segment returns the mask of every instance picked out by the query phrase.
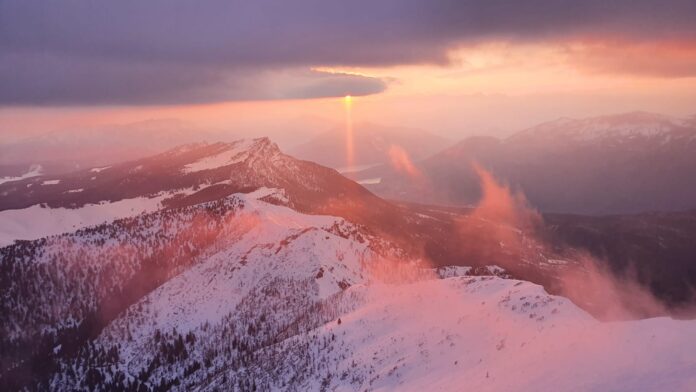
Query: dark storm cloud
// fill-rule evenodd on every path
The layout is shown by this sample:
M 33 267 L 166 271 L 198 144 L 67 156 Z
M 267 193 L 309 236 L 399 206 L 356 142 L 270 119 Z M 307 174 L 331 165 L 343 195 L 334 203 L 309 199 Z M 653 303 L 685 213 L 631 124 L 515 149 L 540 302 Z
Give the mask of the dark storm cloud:
M 281 96 L 278 98 L 304 98 L 345 96 L 347 95 L 360 96 L 379 93 L 385 90 L 387 86 L 385 81 L 379 79 L 358 75 L 338 73 L 314 72 L 309 72 L 304 75 L 294 87 L 287 89 L 286 96 Z
M 652 40 L 695 40 L 696 34 L 693 19 L 696 14 L 696 0 L 647 1 L 643 0 L 598 1 L 542 0 L 513 1 L 429 0 L 339 1 L 317 0 L 280 1 L 121 1 L 109 2 L 75 1 L 26 1 L 0 0 L 0 102 L 4 104 L 66 104 L 206 102 L 235 99 L 266 99 L 274 96 L 255 93 L 250 80 L 261 82 L 260 75 L 284 69 L 297 69 L 323 65 L 386 65 L 447 62 L 447 50 L 458 44 L 491 39 L 520 40 L 558 40 L 570 37 L 613 37 L 629 41 Z M 377 93 L 384 88 L 382 81 L 356 76 L 314 75 L 306 86 L 271 95 L 289 98 L 324 96 L 330 91 L 358 90 Z
M 125 62 L 120 60 L 89 57 L 76 58 L 49 54 L 0 55 L 0 99 L 0 105 L 126 105 L 179 104 L 250 100 L 299 99 L 344 96 L 349 94 L 357 96 L 379 93 L 386 89 L 386 83 L 381 79 L 363 76 L 309 71 L 294 68 L 277 71 L 260 69 L 240 68 L 233 70 L 201 64 L 194 66 L 172 62 L 155 61 L 147 62 Z

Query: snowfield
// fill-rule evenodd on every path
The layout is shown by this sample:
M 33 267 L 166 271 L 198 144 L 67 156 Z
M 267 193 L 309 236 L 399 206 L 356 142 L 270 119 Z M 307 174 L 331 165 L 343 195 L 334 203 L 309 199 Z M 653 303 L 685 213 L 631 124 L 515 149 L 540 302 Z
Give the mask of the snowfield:
M 332 322 L 320 328 L 319 336 L 336 336 L 338 351 L 328 360 L 335 363 L 337 375 L 350 370 L 353 362 L 370 365 L 362 371 L 360 389 L 414 391 L 430 390 L 449 391 L 465 390 L 486 391 L 652 391 L 660 390 L 691 391 L 696 387 L 696 359 L 693 354 L 696 344 L 690 338 L 696 323 L 663 318 L 628 322 L 602 323 L 593 319 L 566 299 L 549 295 L 539 286 L 526 282 L 489 277 L 456 277 L 401 285 L 378 285 L 364 289 L 368 293 L 365 305 L 341 317 L 342 324 Z M 352 389 L 339 380 L 334 380 L 336 388 Z
M 90 204 L 77 209 L 59 208 L 51 208 L 35 205 L 24 209 L 0 211 L 0 247 L 10 245 L 16 240 L 31 240 L 77 230 L 83 227 L 91 226 L 121 218 L 137 215 L 144 212 L 149 212 L 157 210 L 165 196 L 161 196 L 153 198 L 142 197 L 122 200 L 110 203 Z
M 249 155 L 249 147 L 253 144 L 254 140 L 241 140 L 231 144 L 233 145 L 216 154 L 211 156 L 207 156 L 197 161 L 184 166 L 182 170 L 183 173 L 193 173 L 205 170 L 215 169 L 221 167 L 244 161 Z
M 0 184 L 7 182 L 17 181 L 41 175 L 43 169 L 41 165 L 32 165 L 27 172 L 19 176 L 11 177 L 0 177 Z
M 78 208 L 52 208 L 40 205 L 35 205 L 22 209 L 0 211 L 0 247 L 10 245 L 16 240 L 32 240 L 53 235 L 70 232 L 86 227 L 92 226 L 122 218 L 131 217 L 144 213 L 152 212 L 162 208 L 162 202 L 176 195 L 184 195 L 193 194 L 193 190 L 188 188 L 173 191 L 163 192 L 152 197 L 140 197 L 110 202 L 105 201 L 97 204 L 88 204 Z M 68 190 L 69 193 L 82 192 L 82 189 Z

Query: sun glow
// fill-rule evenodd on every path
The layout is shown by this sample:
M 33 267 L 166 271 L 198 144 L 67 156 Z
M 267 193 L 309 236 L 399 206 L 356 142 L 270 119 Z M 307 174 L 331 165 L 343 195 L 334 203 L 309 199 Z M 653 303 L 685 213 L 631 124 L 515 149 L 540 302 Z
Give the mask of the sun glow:
M 346 121 L 345 131 L 346 143 L 346 164 L 348 167 L 352 167 L 355 161 L 354 158 L 354 139 L 353 132 L 352 109 L 352 99 L 351 95 L 346 95 L 344 98 L 345 113 Z

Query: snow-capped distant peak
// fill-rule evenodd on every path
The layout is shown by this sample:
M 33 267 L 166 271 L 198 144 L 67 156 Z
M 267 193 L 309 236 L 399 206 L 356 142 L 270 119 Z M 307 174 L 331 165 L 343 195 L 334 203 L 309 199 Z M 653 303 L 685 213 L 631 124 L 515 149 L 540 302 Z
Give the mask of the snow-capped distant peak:
M 691 135 L 696 137 L 696 130 L 689 121 L 656 114 L 641 112 L 629 113 L 580 119 L 562 118 L 539 125 L 520 132 L 510 137 L 507 141 L 518 141 L 526 139 L 560 139 L 566 141 L 587 142 L 610 139 L 617 140 L 652 139 L 671 139 L 673 133 L 678 131 L 691 130 Z

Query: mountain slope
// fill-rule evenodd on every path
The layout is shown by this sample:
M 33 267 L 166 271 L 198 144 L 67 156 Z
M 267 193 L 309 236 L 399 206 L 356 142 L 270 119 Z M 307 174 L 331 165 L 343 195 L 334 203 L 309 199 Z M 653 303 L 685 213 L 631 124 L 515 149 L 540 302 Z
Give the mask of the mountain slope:
M 389 212 L 388 204 L 353 182 L 344 178 L 334 171 L 310 162 L 297 160 L 282 153 L 275 144 L 266 138 L 226 143 L 188 145 L 148 158 L 110 166 L 90 169 L 57 176 L 39 176 L 0 184 L 0 216 L 4 217 L 2 227 L 6 238 L 11 238 L 18 231 L 43 233 L 35 229 L 52 216 L 72 215 L 70 211 L 60 209 L 79 210 L 90 216 L 65 228 L 72 231 L 81 226 L 98 223 L 98 219 L 132 215 L 166 206 L 180 206 L 212 200 L 237 192 L 246 192 L 262 187 L 284 189 L 288 205 L 306 212 L 338 214 L 352 208 L 351 215 L 358 220 L 371 220 L 373 215 L 360 210 L 360 205 L 383 206 L 378 211 Z M 19 221 L 24 227 L 17 228 Z
M 225 316 L 251 290 L 261 290 L 266 283 L 276 291 L 285 282 L 302 297 L 304 306 L 312 303 L 305 296 L 312 292 L 319 298 L 324 298 L 363 280 L 362 265 L 377 255 L 369 248 L 368 236 L 339 218 L 305 215 L 258 200 L 276 196 L 278 191 L 263 189 L 246 195 L 240 194 L 205 203 L 154 212 L 75 232 L 30 242 L 21 242 L 2 249 L 2 312 L 7 315 L 0 326 L 3 332 L 3 380 L 20 378 L 28 365 L 37 366 L 41 360 L 48 361 L 47 371 L 60 369 L 59 358 L 83 355 L 78 349 L 83 342 L 98 333 L 124 310 L 140 304 L 148 293 L 158 296 L 166 314 L 160 314 L 159 319 L 164 325 L 182 329 L 187 320 L 209 320 L 205 315 Z M 374 239 L 371 243 L 386 255 L 399 251 Z

